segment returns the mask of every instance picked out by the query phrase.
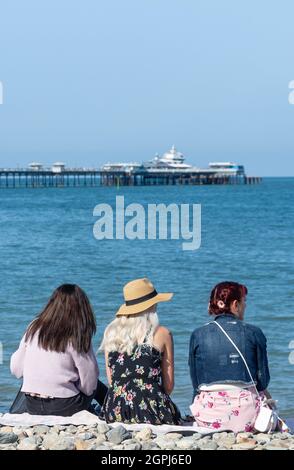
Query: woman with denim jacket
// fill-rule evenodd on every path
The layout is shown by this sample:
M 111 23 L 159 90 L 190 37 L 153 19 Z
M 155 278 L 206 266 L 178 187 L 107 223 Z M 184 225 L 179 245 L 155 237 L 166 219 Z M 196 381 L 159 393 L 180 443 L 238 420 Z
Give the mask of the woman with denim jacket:
M 222 282 L 214 287 L 211 293 L 208 309 L 209 313 L 212 317 L 212 321 L 197 329 L 192 333 L 190 341 L 189 359 L 190 373 L 194 390 L 194 401 L 190 408 L 197 425 L 217 430 L 229 430 L 237 433 L 243 431 L 249 432 L 253 429 L 260 405 L 260 398 L 265 397 L 271 399 L 267 389 L 270 379 L 266 346 L 266 339 L 260 328 L 243 322 L 246 303 L 247 287 L 234 282 Z M 253 384 L 243 360 L 239 353 L 241 352 L 246 361 L 255 384 Z M 225 333 L 229 336 L 240 352 L 232 344 Z

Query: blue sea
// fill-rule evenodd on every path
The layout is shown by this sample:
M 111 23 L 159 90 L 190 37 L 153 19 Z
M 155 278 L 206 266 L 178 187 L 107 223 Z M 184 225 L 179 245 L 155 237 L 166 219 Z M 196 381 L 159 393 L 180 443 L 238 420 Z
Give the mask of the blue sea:
M 220 281 L 232 280 L 246 284 L 249 290 L 245 320 L 262 328 L 267 338 L 271 380 L 269 389 L 284 416 L 294 416 L 294 362 L 290 360 L 290 343 L 294 338 L 294 210 L 293 206 L 294 178 L 264 178 L 260 185 L 201 186 L 98 187 L 94 188 L 0 189 L 0 258 L 1 262 L 0 281 L 0 339 L 3 350 L 3 362 L 0 366 L 0 412 L 7 411 L 20 385 L 19 381 L 10 375 L 9 360 L 28 324 L 43 307 L 54 288 L 66 282 L 79 284 L 88 294 L 96 314 L 98 331 L 94 341 L 95 350 L 99 346 L 105 326 L 113 319 L 116 311 L 123 301 L 122 286 L 132 279 L 148 276 L 153 282 L 157 290 L 176 294 L 171 302 L 159 304 L 158 311 L 161 323 L 173 331 L 175 346 L 175 387 L 173 398 L 183 413 L 188 413 L 192 395 L 188 364 L 188 346 L 191 332 L 208 320 L 207 305 L 211 288 Z M 202 239 L 200 248 L 194 251 L 182 251 L 182 240 L 96 240 L 93 235 L 93 227 L 97 218 L 93 216 L 93 208 L 100 203 L 107 203 L 114 207 L 117 194 L 125 197 L 125 203 L 202 204 Z M 98 353 L 101 374 L 105 379 L 103 355 Z

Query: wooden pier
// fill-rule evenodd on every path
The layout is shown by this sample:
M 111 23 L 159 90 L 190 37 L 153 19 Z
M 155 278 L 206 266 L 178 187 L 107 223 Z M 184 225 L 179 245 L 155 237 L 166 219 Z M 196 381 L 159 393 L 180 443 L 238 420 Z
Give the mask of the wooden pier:
M 221 175 L 211 170 L 188 170 L 183 171 L 175 170 L 150 170 L 142 168 L 131 171 L 117 170 L 85 169 L 66 169 L 61 172 L 55 172 L 49 169 L 36 170 L 26 169 L 0 169 L 0 189 L 17 188 L 54 188 L 77 187 L 112 186 L 140 186 L 163 185 L 210 185 L 255 184 L 260 183 L 262 179 L 259 177 L 248 177 L 244 175 Z

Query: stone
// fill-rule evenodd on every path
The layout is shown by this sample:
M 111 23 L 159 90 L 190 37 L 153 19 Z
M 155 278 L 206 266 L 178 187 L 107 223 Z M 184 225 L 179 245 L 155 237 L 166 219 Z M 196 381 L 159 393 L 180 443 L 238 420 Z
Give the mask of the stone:
M 58 442 L 60 438 L 59 436 L 60 435 L 55 432 L 51 432 L 46 435 L 45 436 L 43 440 L 42 447 L 47 450 L 48 449 L 50 449 L 56 445 L 57 445 Z
M 141 445 L 139 442 L 135 443 L 126 445 L 123 446 L 125 450 L 131 450 L 129 451 L 136 450 L 140 450 L 142 446 Z
M 13 428 L 10 426 L 2 426 L 0 427 L 0 431 L 1 435 L 3 433 L 11 433 L 13 432 Z
M 26 428 L 24 427 L 13 427 L 13 433 L 17 435 L 23 435 L 27 436 L 26 432 Z
M 33 436 L 25 438 L 19 443 L 19 444 L 17 448 L 19 450 L 37 450 L 38 448 L 38 444 L 37 439 Z
M 253 434 L 248 432 L 244 432 L 242 433 L 238 433 L 236 438 L 236 442 L 239 443 L 239 442 L 243 442 L 244 439 L 252 438 L 253 436 Z
M 89 440 L 94 438 L 97 436 L 94 433 L 90 432 L 83 432 L 85 433 L 80 433 L 76 434 L 77 438 L 81 440 Z
M 158 449 L 159 448 L 155 442 L 153 441 L 151 441 L 145 442 L 143 440 L 142 445 L 142 450 L 146 450 L 146 451 Z
M 75 448 L 74 438 L 70 438 L 62 437 L 64 438 L 59 438 L 58 442 L 56 442 L 51 448 L 50 446 L 50 450 L 74 450 Z
M 0 451 L 3 450 L 16 450 L 17 448 L 17 443 L 12 443 L 14 444 L 0 444 Z
M 18 436 L 14 433 L 8 432 L 4 433 L 0 433 L 0 444 L 10 444 L 16 442 L 18 440 Z
M 106 442 L 106 437 L 103 433 L 103 435 L 98 435 L 95 440 L 95 445 L 98 446 L 96 445 L 100 445 L 105 442 Z
M 120 445 L 115 445 L 111 448 L 114 450 L 123 450 L 124 449 L 124 445 L 122 444 L 118 444 Z
M 109 426 L 105 423 L 99 423 L 97 427 L 98 433 L 101 434 L 105 434 L 109 431 L 111 430 L 110 426 Z
M 136 439 L 141 441 L 145 441 L 149 440 L 152 436 L 152 430 L 150 428 L 147 428 L 143 429 L 137 433 L 136 433 L 135 437 Z
M 165 439 L 162 437 L 158 438 L 155 441 L 158 447 L 161 449 L 167 450 L 168 449 L 174 449 L 176 446 L 176 444 L 174 440 L 169 440 Z
M 131 437 L 131 433 L 128 432 L 123 426 L 119 425 L 119 426 L 114 428 L 107 432 L 107 437 L 110 442 L 117 445 L 122 443 L 125 440 Z
M 255 448 L 256 446 L 256 441 L 252 439 L 251 442 L 248 438 L 247 442 L 241 442 L 233 445 L 232 448 L 234 450 L 250 450 Z
M 242 443 L 246 444 L 247 443 L 252 443 L 256 444 L 257 443 L 255 439 L 247 437 L 243 437 L 243 436 L 241 437 L 237 436 L 236 441 L 237 444 Z
M 39 426 L 34 426 L 32 429 L 33 434 L 37 434 L 40 435 L 48 433 L 50 428 L 48 426 L 42 425 L 37 425 Z
M 235 437 L 225 437 L 216 441 L 218 446 L 223 447 L 227 449 L 230 449 L 236 442 L 236 441 Z
M 291 444 L 291 441 L 284 440 L 278 439 L 273 439 L 272 441 L 268 443 L 265 447 L 267 450 L 285 450 L 289 448 Z
M 226 438 L 228 434 L 227 432 L 218 432 L 220 433 L 215 433 L 212 435 L 212 439 L 216 441 L 220 440 L 221 439 Z
M 271 438 L 269 434 L 262 433 L 258 433 L 260 434 L 255 435 L 254 438 L 257 442 L 259 444 L 263 444 L 267 443 L 271 441 Z
M 94 442 L 90 440 L 86 440 L 76 439 L 74 441 L 76 451 L 77 450 L 91 450 L 94 444 L 95 448 L 95 442 Z
M 193 438 L 189 437 L 185 437 L 176 442 L 177 448 L 183 449 L 190 449 L 194 447 L 195 445 L 195 441 Z M 197 445 L 198 447 L 198 443 L 197 441 Z
M 204 443 L 200 446 L 198 445 L 198 441 L 197 443 L 197 447 L 201 450 L 216 450 L 218 447 L 218 445 L 216 441 L 209 441 L 205 443 Z
M 183 435 L 179 433 L 173 432 L 175 433 L 168 433 L 163 436 L 167 439 L 178 440 L 179 440 L 183 438 Z
M 203 435 L 199 433 L 195 433 L 191 436 L 195 441 L 200 439 L 204 436 Z

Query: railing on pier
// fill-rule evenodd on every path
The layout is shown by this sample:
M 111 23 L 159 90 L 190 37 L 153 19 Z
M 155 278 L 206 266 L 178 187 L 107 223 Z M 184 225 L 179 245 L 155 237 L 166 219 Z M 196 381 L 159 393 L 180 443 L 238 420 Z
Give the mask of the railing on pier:
M 262 182 L 260 177 L 248 177 L 244 175 L 232 175 L 218 174 L 208 170 L 188 170 L 182 171 L 176 170 L 170 171 L 152 169 L 152 170 L 137 169 L 132 171 L 116 170 L 86 169 L 81 169 L 66 169 L 60 172 L 56 172 L 51 170 L 9 169 L 0 169 L 0 188 L 34 188 L 100 186 L 140 186 L 163 185 L 209 185 L 254 184 Z

